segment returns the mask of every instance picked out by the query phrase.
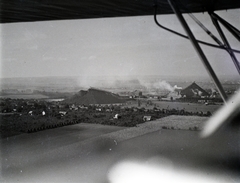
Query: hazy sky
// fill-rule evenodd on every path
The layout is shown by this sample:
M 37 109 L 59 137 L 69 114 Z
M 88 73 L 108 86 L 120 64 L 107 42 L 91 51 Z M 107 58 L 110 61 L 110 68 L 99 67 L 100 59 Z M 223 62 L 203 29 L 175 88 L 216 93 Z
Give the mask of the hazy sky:
M 75 20 L 53 21 L 22 23 L 0 24 L 0 28 L 1 34 L 0 38 L 1 64 L 1 77 L 26 77 L 57 76 L 122 75 L 181 75 L 185 76 L 196 75 L 208 75 L 189 41 L 174 35 L 159 28 L 154 22 L 153 16 L 142 16 L 140 17 L 110 18 Z M 216 70 L 216 74 L 227 75 L 237 75 L 237 72 L 229 55 L 224 51 L 204 46 L 202 46 L 211 64 Z M 160 23 L 177 31 L 184 32 L 175 15 L 159 15 L 158 19 Z M 240 29 L 240 9 L 218 12 L 219 15 Z M 197 38 L 214 43 L 190 18 L 189 16 L 185 16 L 194 33 Z M 216 33 L 214 28 L 207 13 L 203 14 L 195 14 L 200 21 L 205 24 L 207 28 Z M 226 34 L 233 48 L 240 49 L 240 43 L 230 35 Z M 240 54 L 236 54 L 238 59 L 240 60 Z

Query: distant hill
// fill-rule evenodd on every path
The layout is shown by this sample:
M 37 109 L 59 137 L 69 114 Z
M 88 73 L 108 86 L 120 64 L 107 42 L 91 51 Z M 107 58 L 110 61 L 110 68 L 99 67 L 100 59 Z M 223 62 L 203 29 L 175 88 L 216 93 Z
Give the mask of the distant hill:
M 107 91 L 106 91 L 94 88 L 90 88 L 90 89 L 86 91 L 82 90 L 68 99 L 64 100 L 65 103 L 72 103 L 80 105 L 78 104 L 83 104 L 87 105 L 92 104 L 114 104 L 119 103 L 123 103 L 127 102 L 118 95 Z

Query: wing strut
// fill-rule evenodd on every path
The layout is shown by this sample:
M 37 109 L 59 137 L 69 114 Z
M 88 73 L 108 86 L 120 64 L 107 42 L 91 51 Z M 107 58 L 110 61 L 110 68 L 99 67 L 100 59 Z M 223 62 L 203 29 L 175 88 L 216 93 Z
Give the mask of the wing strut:
M 202 50 L 194 36 L 185 20 L 177 6 L 173 0 L 168 0 L 168 2 L 170 5 L 172 9 L 176 15 L 185 31 L 189 38 L 191 42 L 202 62 L 208 72 L 210 76 L 213 80 L 224 102 L 226 102 L 227 98 L 227 97 L 220 82 L 217 77 L 214 71 L 211 66 Z
M 220 17 L 216 16 L 217 15 L 211 12 L 209 12 L 209 14 L 211 18 L 213 23 L 222 39 L 226 47 L 226 49 L 231 57 L 239 74 L 240 74 L 240 64 L 237 59 L 234 53 L 231 49 L 231 47 L 220 26 L 218 22 L 218 21 Z M 233 28 L 236 28 L 232 26 L 232 29 L 229 27 L 230 30 L 234 30 L 236 31 L 229 31 L 232 33 L 236 33 L 232 35 L 236 36 L 235 37 L 240 39 L 240 38 L 237 33 L 238 32 L 235 32 L 239 30 Z M 228 25 L 227 23 L 226 25 Z
M 202 44 L 208 46 L 215 48 L 226 50 L 226 47 L 209 31 L 204 27 L 198 23 L 200 23 L 200 21 L 196 21 L 196 18 L 193 18 L 193 14 L 192 16 L 190 14 L 190 18 L 191 16 L 197 24 L 199 24 L 201 28 L 203 28 L 206 33 L 207 31 L 207 34 L 211 36 L 214 40 L 214 41 L 218 43 L 218 45 L 213 44 L 199 40 L 196 39 L 197 42 Z M 190 38 L 186 35 L 184 35 L 180 33 L 168 28 L 160 24 L 157 19 L 157 7 L 158 7 L 156 3 L 155 5 L 154 20 L 157 25 L 161 28 L 174 34 L 186 39 L 188 39 Z M 238 53 L 239 55 L 240 51 L 240 50 L 233 49 L 231 50 L 235 53 Z
M 213 16 L 213 18 L 218 20 L 231 34 L 232 32 L 232 34 L 240 43 L 240 31 L 232 25 L 213 12 L 212 11 L 211 16 Z

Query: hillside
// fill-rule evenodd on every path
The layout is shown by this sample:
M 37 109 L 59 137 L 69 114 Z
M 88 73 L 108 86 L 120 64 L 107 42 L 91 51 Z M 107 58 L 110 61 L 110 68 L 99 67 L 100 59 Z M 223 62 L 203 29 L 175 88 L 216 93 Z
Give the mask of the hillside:
M 65 103 L 72 103 L 80 105 L 78 104 L 83 104 L 87 105 L 92 104 L 112 104 L 121 103 L 125 103 L 125 100 L 120 97 L 120 96 L 110 92 L 98 89 L 92 88 L 90 88 L 90 89 L 86 91 L 82 90 L 68 99 L 64 100 Z

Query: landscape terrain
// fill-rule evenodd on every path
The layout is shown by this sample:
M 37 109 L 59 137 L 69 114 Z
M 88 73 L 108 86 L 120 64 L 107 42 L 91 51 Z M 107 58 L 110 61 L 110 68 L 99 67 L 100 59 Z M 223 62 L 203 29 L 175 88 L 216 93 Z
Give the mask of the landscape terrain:
M 1 125 L 1 134 L 3 138 L 23 133 L 31 133 L 78 123 L 86 123 L 108 125 L 128 127 L 132 127 L 142 123 L 159 119 L 170 115 L 189 116 L 197 116 L 208 117 L 212 115 L 223 103 L 216 89 L 211 81 L 205 78 L 186 78 L 157 76 L 107 77 L 108 76 L 96 77 L 54 77 L 32 78 L 2 78 L 1 81 L 0 105 Z M 226 93 L 230 96 L 236 92 L 240 85 L 240 81 L 236 78 L 227 77 L 221 81 Z M 163 128 L 176 129 L 181 129 L 175 124 L 171 126 L 163 126 Z M 187 96 L 182 94 L 187 89 L 194 95 Z M 192 126 L 189 130 L 199 130 L 199 126 Z M 208 96 L 203 96 L 203 90 Z
M 221 131 L 210 138 L 199 138 L 199 133 L 204 127 L 207 120 L 224 104 L 211 81 L 206 80 L 170 78 L 151 77 L 145 78 L 120 78 L 116 80 L 94 79 L 78 83 L 78 78 L 55 78 L 22 78 L 1 80 L 0 119 L 0 125 L 2 156 L 2 175 L 0 182 L 108 182 L 119 177 L 119 173 L 123 173 L 121 177 L 129 177 L 129 172 L 134 177 L 148 176 L 143 180 L 150 180 L 152 169 L 156 174 L 158 178 L 166 177 L 165 181 L 171 179 L 175 182 L 180 180 L 174 175 L 180 175 L 182 182 L 189 182 L 201 178 L 205 182 L 239 182 L 239 130 L 233 129 Z M 240 84 L 237 80 L 226 80 L 222 82 L 225 91 L 229 97 L 238 91 Z M 127 165 L 120 171 L 116 167 Z M 130 168 L 135 171 L 126 171 Z M 195 171 L 199 177 L 196 179 Z M 167 171 L 171 174 L 163 173 Z

